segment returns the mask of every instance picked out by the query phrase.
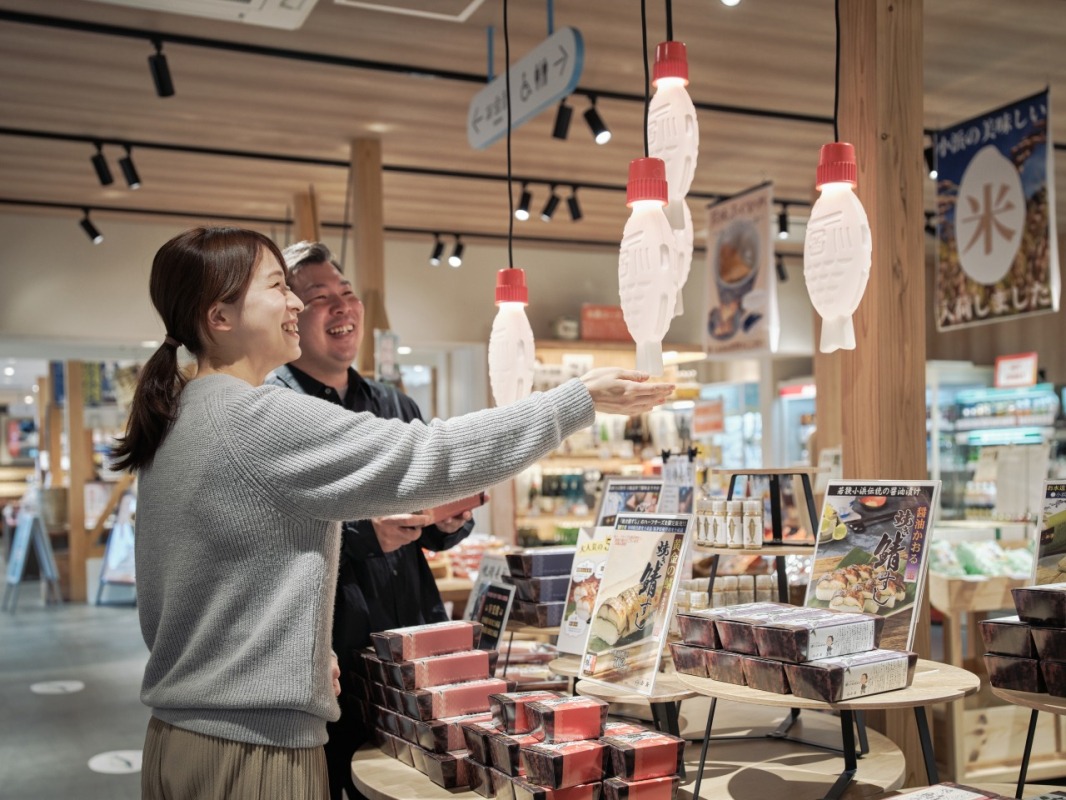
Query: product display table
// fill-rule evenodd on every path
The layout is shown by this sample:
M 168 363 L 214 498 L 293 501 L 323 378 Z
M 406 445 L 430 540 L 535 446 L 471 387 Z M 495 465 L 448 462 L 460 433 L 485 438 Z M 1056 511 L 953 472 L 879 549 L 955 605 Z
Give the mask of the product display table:
M 1014 786 L 1010 784 L 998 783 L 975 782 L 963 784 L 973 788 L 1004 796 L 1010 796 L 1014 790 Z M 1033 798 L 1056 791 L 1063 791 L 1063 786 L 1038 784 L 1030 784 L 1025 787 L 1025 792 L 1022 797 Z M 929 787 L 911 787 L 887 794 L 876 800 L 891 800 L 891 798 L 902 798 L 907 794 Z
M 841 796 L 854 777 L 857 767 L 857 757 L 855 741 L 855 715 L 871 710 L 913 708 L 923 753 L 927 775 L 931 784 L 939 782 L 925 708 L 929 704 L 951 702 L 977 692 L 980 686 L 979 678 L 966 670 L 936 662 L 918 659 L 912 685 L 904 689 L 833 703 L 804 699 L 791 694 L 777 694 L 679 673 L 676 678 L 682 685 L 713 698 L 708 717 L 695 793 L 699 792 L 717 699 L 724 699 L 793 710 L 781 729 L 769 735 L 781 738 L 795 720 L 799 709 L 807 709 L 839 712 L 845 768 L 826 798 L 832 800 Z M 860 725 L 860 755 L 866 755 L 869 749 L 865 727 Z
M 1058 715 L 1066 714 L 1066 698 L 1055 697 L 1045 693 L 1033 693 L 1021 691 L 1009 690 L 991 687 L 992 694 L 1010 703 L 1031 709 L 1030 721 L 1021 763 L 1015 797 L 1022 797 L 1039 714 L 1040 711 Z

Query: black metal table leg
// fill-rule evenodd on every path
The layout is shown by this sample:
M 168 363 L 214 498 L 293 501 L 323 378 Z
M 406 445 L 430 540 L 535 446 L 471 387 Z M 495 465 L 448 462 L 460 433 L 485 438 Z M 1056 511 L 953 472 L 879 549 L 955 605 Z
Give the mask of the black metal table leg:
M 787 734 L 800 715 L 800 708 L 792 708 L 790 713 L 779 725 L 775 730 L 768 734 L 768 738 L 787 738 Z
M 914 710 L 928 781 L 930 785 L 939 783 L 938 773 L 925 710 L 924 706 L 915 706 Z
M 1026 780 L 1030 757 L 1035 734 L 1039 711 L 1033 708 L 1031 715 L 1023 756 L 1019 773 L 1019 777 L 1015 796 L 1020 799 L 1022 796 Z
M 853 711 L 847 710 L 841 710 L 840 715 L 845 767 L 829 791 L 825 796 L 824 800 L 839 800 L 852 781 L 857 771 L 857 761 L 855 745 L 855 724 Z
M 696 779 L 692 796 L 693 800 L 699 800 L 700 796 L 700 789 L 707 756 L 708 746 L 715 713 L 717 698 L 711 698 L 708 715 L 698 768 Z
M 859 755 L 864 756 L 870 752 L 865 720 L 866 711 L 854 711 L 859 745 Z

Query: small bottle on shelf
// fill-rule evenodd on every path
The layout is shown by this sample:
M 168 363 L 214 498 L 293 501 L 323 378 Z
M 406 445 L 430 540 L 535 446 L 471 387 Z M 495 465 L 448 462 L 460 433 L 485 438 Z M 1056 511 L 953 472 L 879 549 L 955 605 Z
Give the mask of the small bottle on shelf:
M 727 519 L 726 518 L 726 500 L 713 500 L 712 505 L 711 532 L 711 545 L 715 547 L 728 547 Z
M 744 505 L 743 501 L 737 500 L 731 500 L 726 502 L 726 527 L 727 545 L 729 549 L 743 549 L 744 545 L 743 540 L 743 519 Z
M 761 500 L 756 499 L 744 501 L 743 524 L 743 545 L 745 549 L 761 549 L 763 545 L 763 505 Z

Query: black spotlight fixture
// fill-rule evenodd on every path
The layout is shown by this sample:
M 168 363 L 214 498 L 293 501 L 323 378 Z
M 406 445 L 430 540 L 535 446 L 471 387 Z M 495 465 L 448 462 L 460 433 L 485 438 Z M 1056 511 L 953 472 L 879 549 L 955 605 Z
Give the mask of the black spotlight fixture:
M 440 266 L 445 244 L 441 240 L 439 234 L 434 234 L 434 243 L 429 260 L 429 264 L 432 266 Z
M 91 158 L 91 162 L 99 181 L 102 186 L 107 186 L 113 183 L 113 176 L 102 151 L 102 144 L 96 141 L 95 146 L 97 151 Z
M 149 67 L 157 95 L 162 98 L 173 96 L 175 91 L 166 57 L 162 52 L 162 40 L 153 38 L 152 43 L 156 50 L 156 54 L 148 57 Z
M 779 225 L 778 238 L 781 240 L 785 240 L 789 238 L 789 225 L 788 208 L 787 204 L 782 204 L 782 209 L 778 217 L 778 227 Z
M 560 140 L 566 140 L 567 138 L 573 112 L 572 107 L 568 106 L 564 97 L 558 106 L 552 132 L 552 137 Z
M 601 117 L 596 107 L 596 95 L 589 95 L 591 106 L 584 113 L 584 117 L 594 137 L 596 144 L 603 145 L 610 141 L 611 137 L 611 133 Z
M 532 198 L 531 193 L 528 188 L 528 182 L 522 182 L 522 190 L 519 203 L 514 213 L 515 218 L 520 221 L 527 221 L 530 216 L 530 207 Z
M 80 222 L 80 225 L 90 240 L 95 245 L 100 244 L 103 240 L 103 236 L 89 218 L 89 208 L 83 209 L 84 216 Z
M 139 176 L 132 159 L 131 147 L 128 145 L 124 145 L 126 155 L 119 159 L 118 163 L 124 176 L 128 186 L 132 190 L 140 189 L 141 183 Z
M 924 148 L 924 156 L 928 172 L 928 177 L 932 180 L 936 180 L 938 176 L 938 172 L 936 166 L 934 149 L 931 145 Z
M 556 185 L 551 183 L 551 193 L 542 210 L 540 216 L 541 220 L 545 222 L 550 222 L 560 201 L 559 197 L 556 193 Z
M 785 269 L 784 262 L 784 255 L 778 252 L 775 256 L 775 263 L 776 271 L 779 282 L 783 283 L 788 281 L 788 275 Z
M 572 221 L 577 222 L 583 218 L 583 214 L 578 200 L 576 196 L 577 187 L 576 185 L 572 187 L 571 196 L 567 199 L 567 203 L 570 215 Z
M 460 267 L 462 263 L 462 258 L 465 247 L 461 240 L 459 235 L 456 235 L 454 248 L 448 260 L 449 265 L 454 268 Z

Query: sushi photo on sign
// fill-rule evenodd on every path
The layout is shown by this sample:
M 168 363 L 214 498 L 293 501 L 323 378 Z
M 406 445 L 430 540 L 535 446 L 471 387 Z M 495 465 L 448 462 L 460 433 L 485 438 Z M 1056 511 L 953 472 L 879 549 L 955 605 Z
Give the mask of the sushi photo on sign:
M 939 481 L 916 482 L 830 481 L 826 493 L 805 604 L 809 607 L 878 615 L 886 619 L 880 647 L 899 650 L 911 649 L 922 587 L 928 563 L 928 538 L 932 532 L 940 485 Z
M 590 624 L 579 678 L 626 687 L 644 695 L 652 692 L 665 639 L 669 632 L 673 604 L 687 544 L 691 517 L 683 515 L 619 515 L 611 541 Z

